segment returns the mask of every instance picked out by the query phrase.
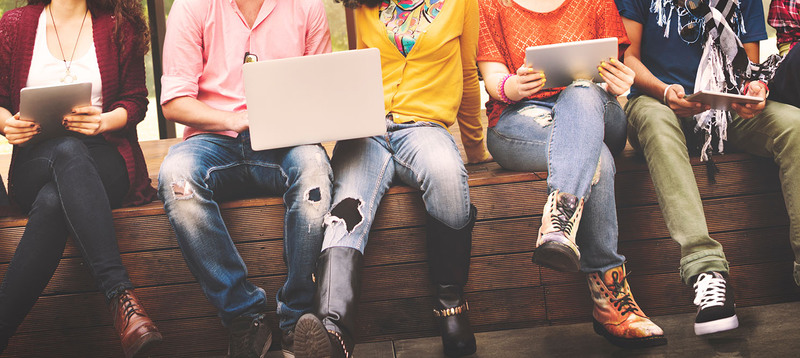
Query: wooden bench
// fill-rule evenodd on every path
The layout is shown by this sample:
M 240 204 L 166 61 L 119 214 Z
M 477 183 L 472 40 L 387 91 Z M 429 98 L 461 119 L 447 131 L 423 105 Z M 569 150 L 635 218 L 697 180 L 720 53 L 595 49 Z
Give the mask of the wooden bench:
M 591 303 L 583 275 L 560 273 L 533 265 L 530 258 L 547 192 L 546 173 L 512 173 L 490 163 L 468 166 L 472 200 L 480 211 L 474 233 L 471 273 L 467 290 L 471 308 L 470 317 L 476 330 L 483 331 L 590 321 Z M 712 235 L 723 244 L 730 263 L 739 307 L 800 300 L 800 292 L 791 278 L 793 256 L 788 241 L 788 219 L 780 191 L 775 164 L 743 153 L 716 156 L 720 170 L 716 184 L 708 184 L 704 165 L 692 160 Z M 222 355 L 226 350 L 227 334 L 184 262 L 160 201 L 143 206 L 113 211 L 122 257 L 137 288 L 137 292 L 164 335 L 166 342 L 153 351 L 154 356 L 187 357 Z M 424 239 L 424 212 L 419 192 L 403 185 L 391 188 L 378 211 L 365 258 L 358 335 L 361 342 L 438 335 L 431 311 Z M 627 256 L 630 280 L 636 299 L 648 315 L 659 315 L 694 311 L 692 290 L 681 283 L 678 275 L 679 247 L 669 238 L 645 163 L 628 148 L 617 160 L 617 196 L 620 225 L 620 251 Z M 97 291 L 77 249 L 70 242 L 53 280 L 16 334 L 4 357 L 118 357 L 121 351 L 102 297 Z M 250 280 L 267 290 L 274 311 L 274 294 L 285 279 L 286 271 L 282 258 L 283 205 L 279 196 L 221 203 L 226 222 L 249 269 Z M 0 274 L 4 274 L 27 220 L 18 215 L 0 218 Z M 165 152 L 177 139 L 142 143 L 154 179 Z

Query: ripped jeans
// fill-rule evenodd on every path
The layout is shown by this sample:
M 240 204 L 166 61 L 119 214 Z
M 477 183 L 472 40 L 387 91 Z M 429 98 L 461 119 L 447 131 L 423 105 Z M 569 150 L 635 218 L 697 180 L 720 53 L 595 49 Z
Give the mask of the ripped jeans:
M 624 148 L 626 140 L 626 119 L 623 111 L 616 99 L 598 86 L 587 82 L 575 82 L 558 95 L 544 100 L 527 100 L 507 107 L 501 115 L 496 126 L 489 128 L 487 136 L 488 149 L 495 159 L 503 168 L 518 171 L 548 171 L 548 191 L 559 190 L 585 199 L 584 209 L 576 240 L 581 252 L 581 271 L 588 273 L 605 271 L 622 264 L 626 258 L 617 253 L 618 229 L 614 187 L 615 169 L 613 155 L 618 153 Z
M 224 325 L 239 315 L 251 315 L 265 310 L 266 296 L 264 290 L 247 281 L 247 269 L 223 221 L 217 202 L 246 197 L 281 194 L 286 208 L 284 222 L 284 259 L 289 272 L 286 281 L 276 295 L 278 316 L 281 330 L 291 330 L 301 315 L 312 311 L 315 286 L 312 276 L 322 240 L 323 218 L 330 206 L 331 174 L 328 156 L 320 145 L 307 145 L 263 151 L 252 151 L 250 144 L 249 132 L 245 131 L 236 138 L 213 134 L 199 134 L 171 147 L 161 167 L 159 177 L 159 194 L 176 235 L 178 243 L 189 268 L 200 284 L 205 295 L 218 311 Z
M 453 229 L 459 229 L 468 224 L 470 217 L 470 203 L 467 173 L 454 140 L 448 130 L 434 123 L 426 122 L 399 124 L 387 120 L 387 133 L 381 136 L 342 141 L 337 144 L 331 161 L 334 177 L 333 208 L 325 220 L 326 227 L 322 249 L 337 246 L 352 247 L 364 253 L 374 216 L 383 196 L 396 179 L 423 192 L 422 197 L 427 212 L 436 219 Z

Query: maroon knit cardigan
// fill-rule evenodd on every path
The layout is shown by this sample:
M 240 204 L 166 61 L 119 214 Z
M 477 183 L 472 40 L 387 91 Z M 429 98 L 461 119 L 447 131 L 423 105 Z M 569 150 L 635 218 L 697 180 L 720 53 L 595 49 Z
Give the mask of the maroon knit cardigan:
M 148 104 L 143 54 L 138 53 L 138 48 L 134 43 L 134 29 L 124 20 L 121 25 L 123 49 L 114 41 L 113 30 L 116 18 L 111 13 L 92 13 L 94 43 L 102 82 L 103 112 L 108 112 L 120 107 L 127 111 L 127 126 L 117 131 L 102 134 L 110 144 L 114 145 L 125 160 L 130 184 L 130 188 L 123 201 L 124 206 L 138 205 L 150 202 L 155 198 L 156 190 L 151 186 L 143 154 L 139 145 L 136 129 L 136 125 L 143 120 Z M 20 91 L 26 84 L 29 72 L 39 18 L 44 8 L 44 5 L 31 5 L 6 12 L 0 20 L 0 105 L 13 113 L 17 113 L 19 109 Z M 15 146 L 8 183 L 13 187 L 13 162 L 17 149 Z

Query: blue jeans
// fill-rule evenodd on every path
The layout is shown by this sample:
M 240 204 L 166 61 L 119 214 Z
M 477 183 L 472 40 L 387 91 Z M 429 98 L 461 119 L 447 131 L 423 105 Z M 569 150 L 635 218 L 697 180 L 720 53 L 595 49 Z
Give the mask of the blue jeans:
M 460 229 L 469 223 L 470 203 L 467 173 L 454 140 L 446 129 L 434 123 L 424 122 L 397 124 L 387 120 L 387 133 L 381 136 L 342 141 L 337 144 L 331 162 L 335 177 L 332 213 L 327 216 L 323 249 L 335 246 L 353 247 L 363 253 L 367 243 L 369 233 L 377 208 L 385 194 L 396 178 L 406 184 L 422 191 L 422 198 L 427 212 L 433 217 L 451 228 Z
M 617 253 L 618 229 L 614 188 L 615 169 L 613 155 L 624 149 L 626 138 L 626 119 L 623 111 L 616 99 L 598 86 L 585 82 L 576 82 L 555 97 L 544 100 L 527 100 L 508 107 L 502 113 L 496 126 L 489 129 L 487 136 L 488 149 L 498 163 L 504 168 L 517 171 L 548 171 L 548 191 L 559 190 L 585 199 L 584 209 L 576 240 L 581 252 L 581 271 L 586 272 L 602 272 L 622 264 L 626 258 Z
M 284 257 L 288 270 L 287 280 L 276 296 L 278 314 L 281 330 L 291 330 L 301 315 L 312 311 L 315 286 L 312 276 L 322 240 L 322 223 L 330 205 L 331 173 L 328 156 L 320 145 L 308 145 L 255 152 L 251 149 L 249 132 L 245 131 L 235 138 L 212 134 L 196 135 L 170 148 L 160 170 L 159 179 L 159 194 L 189 268 L 197 279 L 210 302 L 216 307 L 225 327 L 239 315 L 251 315 L 265 310 L 266 296 L 264 290 L 246 280 L 247 270 L 222 219 L 217 202 L 257 195 L 271 195 L 282 193 L 286 208 L 284 224 Z

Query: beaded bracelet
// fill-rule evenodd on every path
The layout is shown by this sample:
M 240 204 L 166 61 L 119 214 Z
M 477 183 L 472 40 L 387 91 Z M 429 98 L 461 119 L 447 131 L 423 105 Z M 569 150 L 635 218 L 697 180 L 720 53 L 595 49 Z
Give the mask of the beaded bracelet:
M 501 101 L 507 104 L 513 104 L 517 102 L 515 101 L 514 101 L 507 97 L 505 93 L 504 87 L 506 82 L 509 78 L 513 76 L 514 75 L 510 73 L 505 75 L 504 76 L 499 83 L 498 81 L 497 91 L 500 97 Z

